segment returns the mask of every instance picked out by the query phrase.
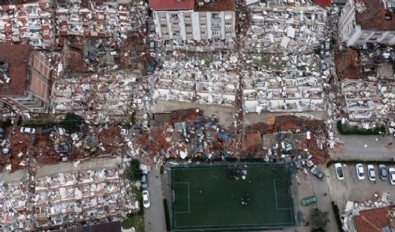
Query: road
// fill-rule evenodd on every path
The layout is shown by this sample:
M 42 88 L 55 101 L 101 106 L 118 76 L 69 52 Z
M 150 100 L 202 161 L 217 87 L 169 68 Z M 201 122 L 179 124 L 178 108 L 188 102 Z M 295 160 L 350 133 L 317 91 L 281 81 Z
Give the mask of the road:
M 334 160 L 390 160 L 395 158 L 394 152 L 395 146 L 395 140 L 393 136 L 386 136 L 384 137 L 379 135 L 373 136 L 364 136 L 350 135 L 346 136 L 338 134 L 337 136 L 341 142 L 341 148 L 331 153 L 331 158 Z M 392 143 L 394 145 L 388 145 Z
M 150 208 L 144 210 L 145 226 L 145 231 L 148 232 L 160 232 L 158 231 L 165 232 L 166 228 L 165 220 L 163 202 L 163 192 L 160 174 L 158 170 L 153 166 L 152 170 L 148 174 L 148 189 L 150 194 L 151 206 Z

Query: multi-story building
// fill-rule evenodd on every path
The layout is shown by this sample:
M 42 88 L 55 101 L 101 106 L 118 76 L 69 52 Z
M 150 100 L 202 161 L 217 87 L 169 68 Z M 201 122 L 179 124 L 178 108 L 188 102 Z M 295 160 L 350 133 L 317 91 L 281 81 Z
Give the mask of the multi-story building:
M 0 44 L 0 109 L 10 109 L 21 112 L 45 112 L 48 108 L 49 99 L 50 73 L 50 64 L 48 59 L 43 54 L 38 51 L 32 51 L 32 47 L 29 45 L 18 45 Z
M 155 29 L 157 34 L 161 40 L 175 40 L 179 41 L 194 40 L 198 41 L 212 39 L 224 40 L 235 38 L 235 4 L 233 0 L 207 0 L 203 1 L 187 0 L 150 0 L 149 5 L 153 12 L 153 16 L 155 25 Z
M 395 45 L 395 18 L 392 12 L 395 8 L 395 0 L 348 0 L 348 1 L 342 10 L 338 26 L 338 30 L 340 41 L 345 43 L 347 46 L 362 45 L 369 42 L 372 43 L 378 43 L 390 45 Z

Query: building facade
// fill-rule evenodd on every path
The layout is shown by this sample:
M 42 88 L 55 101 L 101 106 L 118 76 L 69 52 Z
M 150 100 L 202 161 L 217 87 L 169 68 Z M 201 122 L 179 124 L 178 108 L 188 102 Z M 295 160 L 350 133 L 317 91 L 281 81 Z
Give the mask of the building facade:
M 395 8 L 395 1 L 391 0 L 348 0 L 348 1 L 343 8 L 339 19 L 338 30 L 340 41 L 345 43 L 348 46 L 362 45 L 368 43 L 378 43 L 390 45 L 395 45 L 395 17 L 392 12 Z
M 202 40 L 216 39 L 223 40 L 235 38 L 235 5 L 233 1 L 227 1 L 217 0 L 201 2 L 195 2 L 195 0 L 150 0 L 150 7 L 153 11 L 153 15 L 155 26 L 155 30 L 160 40 L 176 40 L 180 41 L 191 40 L 201 41 Z

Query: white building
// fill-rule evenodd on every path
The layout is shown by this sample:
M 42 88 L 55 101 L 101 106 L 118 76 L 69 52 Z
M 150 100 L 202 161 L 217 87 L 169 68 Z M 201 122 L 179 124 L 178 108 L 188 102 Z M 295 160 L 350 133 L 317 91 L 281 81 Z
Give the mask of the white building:
M 152 9 L 156 32 L 160 40 L 177 40 L 179 41 L 194 40 L 198 41 L 212 39 L 225 40 L 235 38 L 235 4 L 233 0 L 208 0 L 203 1 L 187 0 L 150 0 L 149 4 L 151 9 Z
M 347 46 L 362 45 L 368 42 L 373 43 L 379 43 L 391 45 L 395 45 L 395 18 L 392 12 L 395 8 L 395 0 L 348 0 L 348 1 L 342 10 L 338 26 L 338 31 L 341 42 L 345 42 Z

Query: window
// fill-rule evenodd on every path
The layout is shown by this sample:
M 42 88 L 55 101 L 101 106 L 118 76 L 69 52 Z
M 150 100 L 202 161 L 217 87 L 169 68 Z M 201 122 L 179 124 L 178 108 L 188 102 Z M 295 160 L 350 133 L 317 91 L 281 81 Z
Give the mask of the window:
M 167 24 L 161 24 L 161 27 L 167 27 Z
M 205 31 L 201 31 L 201 35 L 205 35 L 207 33 Z
M 206 25 L 205 21 L 204 23 L 203 21 L 201 24 L 202 27 L 205 27 Z
M 185 34 L 189 35 L 192 35 L 192 32 L 188 32 Z
M 219 14 L 217 13 L 212 13 L 212 18 L 218 18 L 219 16 Z
M 171 14 L 171 17 L 174 18 L 178 18 L 178 15 L 176 14 Z
M 225 31 L 226 34 L 232 34 L 232 31 Z
M 213 37 L 214 36 L 219 36 L 220 35 L 220 31 L 214 30 L 212 32 Z
M 185 27 L 189 27 L 193 26 L 189 23 L 185 24 Z
M 168 32 L 164 32 L 163 34 L 164 36 L 168 36 L 170 34 Z
M 181 33 L 179 31 L 175 31 L 174 30 L 173 35 L 179 35 Z
M 162 20 L 165 20 L 166 19 L 166 15 L 161 15 L 158 17 Z
M 185 15 L 185 19 L 190 19 L 192 17 L 189 15 Z
M 227 26 L 231 26 L 233 24 L 230 22 L 226 22 L 225 25 Z
M 200 14 L 200 18 L 202 19 L 206 19 L 206 14 Z

